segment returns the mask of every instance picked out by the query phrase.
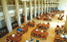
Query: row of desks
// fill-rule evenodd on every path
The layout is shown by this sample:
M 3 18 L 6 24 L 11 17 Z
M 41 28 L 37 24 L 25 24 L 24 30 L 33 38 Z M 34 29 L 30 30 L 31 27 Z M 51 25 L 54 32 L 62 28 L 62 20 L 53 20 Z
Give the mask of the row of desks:
M 60 35 L 55 35 L 55 37 L 54 42 L 67 42 L 67 39 L 62 38 Z
M 12 40 L 16 42 L 20 42 L 20 39 L 21 39 L 21 34 L 23 34 L 28 31 L 28 28 L 29 26 L 34 27 L 35 26 L 35 22 L 34 21 L 31 22 L 30 20 L 26 25 L 25 27 L 21 27 L 21 29 L 23 29 L 20 34 L 20 33 L 17 31 L 17 34 L 15 34 L 15 37 L 12 37 L 12 35 L 8 36 L 7 37 L 9 40 Z M 41 33 L 41 31 L 36 31 L 36 30 L 34 30 L 31 32 L 31 34 L 37 34 L 37 35 L 41 35 L 41 38 L 44 38 L 47 39 L 48 33 L 46 32 Z M 43 23 L 42 25 L 41 23 L 37 24 L 36 26 L 41 25 L 41 28 L 43 26 L 45 27 L 46 26 L 46 27 L 49 27 L 49 23 L 48 24 L 45 24 Z M 30 24 L 33 24 L 33 25 Z M 33 25 L 34 25 L 34 26 Z M 19 34 L 19 35 L 18 34 Z
M 47 39 L 48 33 L 47 32 L 43 32 L 43 33 L 40 31 L 33 30 L 31 33 L 31 36 L 37 36 L 37 38 L 40 34 L 41 38 L 43 38 Z

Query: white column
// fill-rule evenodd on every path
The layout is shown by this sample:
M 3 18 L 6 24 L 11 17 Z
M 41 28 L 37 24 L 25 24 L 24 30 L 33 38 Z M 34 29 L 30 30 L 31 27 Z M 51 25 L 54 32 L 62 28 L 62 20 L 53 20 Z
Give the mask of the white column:
M 38 15 L 40 15 L 40 0 L 38 0 Z
M 12 32 L 12 28 L 10 18 L 8 11 L 7 2 L 6 0 L 1 0 L 1 2 L 3 9 L 3 13 L 5 17 L 7 27 L 9 32 Z
M 43 0 L 42 0 L 41 5 L 41 14 L 43 14 Z
M 33 16 L 32 18 L 32 1 L 30 1 L 30 18 L 32 21 Z
M 66 17 L 65 26 L 64 26 L 66 29 L 66 35 L 67 33 L 67 14 Z
M 27 23 L 27 12 L 26 5 L 26 1 L 24 1 L 24 10 L 23 8 L 25 16 L 25 20 Z
M 45 1 L 44 5 L 45 3 L 44 7 L 45 9 L 44 14 L 47 10 L 46 9 L 46 0 Z
M 19 5 L 18 0 L 15 0 L 15 8 L 17 9 L 15 9 L 17 17 L 18 25 L 21 26 L 21 23 L 19 11 Z
M 64 17 L 65 23 L 66 33 L 67 35 L 67 2 L 66 5 L 64 13 Z
M 48 3 L 47 3 L 47 13 L 48 13 Z M 48 2 L 48 1 L 47 1 Z
M 36 0 L 34 0 L 34 12 L 36 18 Z

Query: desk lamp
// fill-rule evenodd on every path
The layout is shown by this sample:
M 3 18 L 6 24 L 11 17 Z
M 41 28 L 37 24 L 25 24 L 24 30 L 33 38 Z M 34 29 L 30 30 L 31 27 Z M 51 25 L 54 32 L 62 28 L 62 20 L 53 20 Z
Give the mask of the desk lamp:
M 61 37 L 64 38 L 64 36 L 65 35 L 61 34 Z
M 15 34 L 12 34 L 12 37 L 15 37 Z
M 43 33 L 43 30 L 41 30 L 41 33 Z
M 38 31 L 38 28 L 36 28 L 36 31 Z

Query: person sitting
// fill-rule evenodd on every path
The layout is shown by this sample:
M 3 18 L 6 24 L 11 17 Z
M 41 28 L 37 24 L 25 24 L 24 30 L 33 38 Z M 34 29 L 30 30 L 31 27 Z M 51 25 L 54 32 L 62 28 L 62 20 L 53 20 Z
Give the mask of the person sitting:
M 10 41 L 13 42 L 13 40 Z
M 22 28 L 18 28 L 17 30 L 20 34 L 21 30 L 24 30 Z
M 33 42 L 34 39 L 31 37 L 30 42 Z
M 49 19 L 52 19 L 52 17 L 49 17 Z
M 60 32 L 60 28 L 58 24 L 56 28 L 55 27 L 55 32 L 58 34 Z
M 39 42 L 38 38 L 36 41 L 37 42 Z
M 63 30 L 65 30 L 64 26 L 61 26 L 61 32 L 62 34 L 66 31 Z
M 6 42 L 9 42 L 9 39 L 6 39 Z

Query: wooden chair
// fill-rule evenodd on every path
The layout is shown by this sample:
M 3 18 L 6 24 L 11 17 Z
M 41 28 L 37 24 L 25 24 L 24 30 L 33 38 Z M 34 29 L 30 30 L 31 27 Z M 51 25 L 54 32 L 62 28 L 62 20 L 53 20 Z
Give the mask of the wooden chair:
M 41 36 L 42 35 L 38 34 L 38 37 L 41 38 Z

